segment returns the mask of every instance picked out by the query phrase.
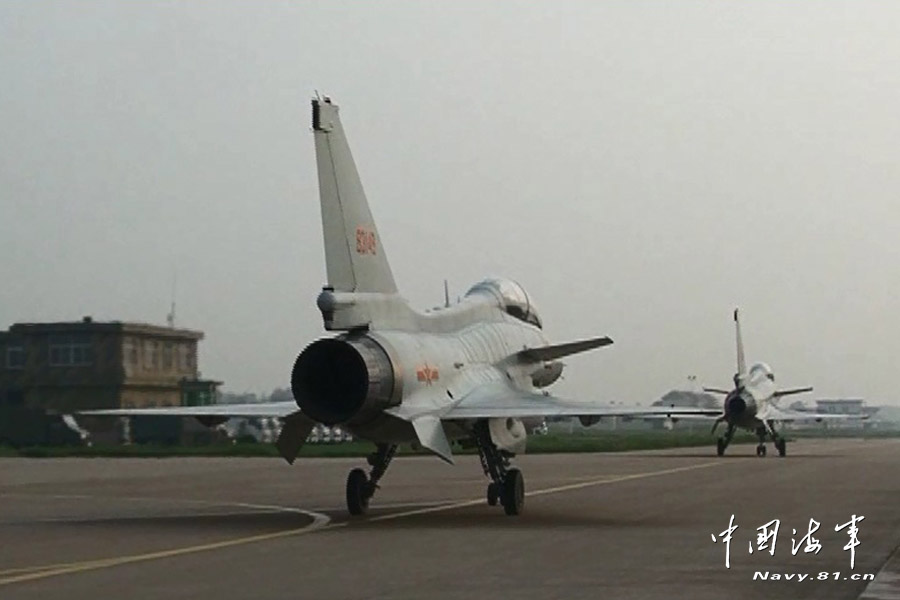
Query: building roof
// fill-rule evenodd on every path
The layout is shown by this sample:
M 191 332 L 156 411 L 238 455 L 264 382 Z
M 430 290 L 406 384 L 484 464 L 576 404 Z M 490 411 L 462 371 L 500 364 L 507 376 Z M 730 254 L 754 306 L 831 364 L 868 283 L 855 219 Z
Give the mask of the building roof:
M 204 335 L 202 331 L 180 328 L 175 328 L 144 323 L 115 321 L 101 322 L 95 321 L 90 317 L 85 317 L 79 321 L 40 323 L 15 323 L 9 329 L 9 335 L 25 335 L 47 333 L 93 333 L 97 332 L 114 333 L 123 333 L 165 338 L 198 340 L 203 339 Z
M 817 404 L 822 405 L 855 405 L 862 404 L 865 400 L 859 398 L 849 398 L 845 399 L 816 399 Z

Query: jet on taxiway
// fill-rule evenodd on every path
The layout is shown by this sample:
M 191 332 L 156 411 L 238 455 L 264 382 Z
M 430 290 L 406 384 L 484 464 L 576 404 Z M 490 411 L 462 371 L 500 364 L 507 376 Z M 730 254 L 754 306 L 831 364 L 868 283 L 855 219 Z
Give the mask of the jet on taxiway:
M 508 516 L 521 513 L 524 501 L 524 479 L 509 460 L 526 448 L 525 419 L 570 416 L 589 424 L 605 416 L 717 415 L 718 411 L 690 408 L 612 406 L 562 400 L 543 390 L 562 375 L 562 357 L 613 344 L 608 336 L 551 345 L 544 336 L 542 320 L 530 296 L 516 281 L 489 278 L 476 284 L 454 305 L 426 312 L 415 311 L 399 293 L 340 121 L 338 107 L 327 98 L 312 100 L 312 127 L 314 135 L 328 282 L 316 299 L 326 330 L 338 334 L 311 342 L 297 357 L 291 373 L 291 389 L 296 402 L 145 409 L 116 409 L 87 411 L 91 414 L 124 415 L 154 414 L 194 416 L 209 424 L 234 416 L 279 417 L 284 424 L 276 447 L 286 460 L 292 463 L 315 424 L 338 425 L 377 446 L 369 459 L 370 473 L 358 467 L 350 472 L 346 484 L 346 503 L 351 514 L 364 514 L 399 445 L 413 442 L 452 464 L 451 441 L 470 443 L 477 448 L 485 474 L 490 478 L 486 499 L 491 506 L 500 503 Z
M 705 387 L 704 391 L 726 395 L 722 414 L 717 417 L 712 428 L 713 434 L 720 423 L 724 422 L 727 426 L 725 433 L 717 441 L 717 455 L 723 455 L 738 427 L 755 432 L 758 437 L 757 456 L 766 456 L 765 438 L 770 437 L 781 457 L 786 456 L 786 440 L 776 431 L 776 423 L 803 420 L 865 419 L 865 416 L 829 414 L 783 409 L 776 404 L 781 397 L 813 391 L 812 386 L 780 390 L 775 387 L 775 377 L 770 367 L 764 363 L 755 363 L 747 370 L 738 310 L 734 310 L 737 353 L 737 371 L 733 377 L 734 385 L 733 390 Z

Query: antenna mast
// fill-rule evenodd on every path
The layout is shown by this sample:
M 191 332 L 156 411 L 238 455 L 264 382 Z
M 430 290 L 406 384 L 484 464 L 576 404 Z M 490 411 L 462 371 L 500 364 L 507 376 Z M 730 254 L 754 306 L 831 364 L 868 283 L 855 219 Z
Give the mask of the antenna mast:
M 175 324 L 176 308 L 176 304 L 175 300 L 176 296 L 177 274 L 177 271 L 173 271 L 172 289 L 170 311 L 167 316 L 167 323 L 170 328 L 174 328 Z

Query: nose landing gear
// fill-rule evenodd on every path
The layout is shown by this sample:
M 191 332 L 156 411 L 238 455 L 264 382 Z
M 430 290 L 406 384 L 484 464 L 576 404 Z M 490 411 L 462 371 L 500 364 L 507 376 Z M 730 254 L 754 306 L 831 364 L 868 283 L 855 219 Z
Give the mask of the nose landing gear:
M 765 442 L 767 436 L 771 438 L 780 457 L 786 457 L 786 439 L 778 433 L 775 428 L 775 424 L 773 420 L 767 420 L 764 424 L 759 426 L 756 431 L 757 436 L 759 440 L 759 444 L 757 447 L 757 456 L 762 457 L 766 457 L 766 449 Z
M 521 514 L 524 509 L 525 492 L 523 475 L 519 469 L 509 467 L 509 459 L 514 455 L 499 448 L 492 441 L 486 421 L 479 421 L 474 427 L 473 431 L 481 462 L 485 474 L 493 480 L 487 486 L 487 501 L 490 506 L 495 506 L 499 502 L 508 516 L 515 516 Z

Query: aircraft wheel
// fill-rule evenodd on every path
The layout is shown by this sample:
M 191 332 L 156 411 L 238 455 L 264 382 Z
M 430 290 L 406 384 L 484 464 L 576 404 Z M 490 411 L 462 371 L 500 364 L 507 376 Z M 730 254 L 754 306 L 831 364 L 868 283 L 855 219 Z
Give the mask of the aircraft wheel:
M 765 457 L 766 455 L 766 446 L 763 444 L 759 444 L 757 447 L 757 456 L 760 457 Z
M 780 457 L 786 457 L 786 440 L 780 437 L 775 444 L 777 449 Z
M 354 468 L 348 475 L 346 487 L 346 497 L 347 507 L 350 514 L 356 516 L 365 514 L 368 510 L 369 500 L 371 496 L 369 489 L 369 482 L 368 477 L 363 469 L 359 468 Z
M 725 451 L 726 447 L 725 441 L 721 438 L 717 438 L 717 456 L 723 456 Z
M 511 468 L 507 473 L 501 491 L 501 499 L 506 515 L 513 516 L 521 514 L 524 508 L 524 479 L 520 470 L 516 468 Z
M 496 506 L 498 502 L 500 496 L 499 485 L 493 482 L 487 485 L 487 501 L 489 506 Z

